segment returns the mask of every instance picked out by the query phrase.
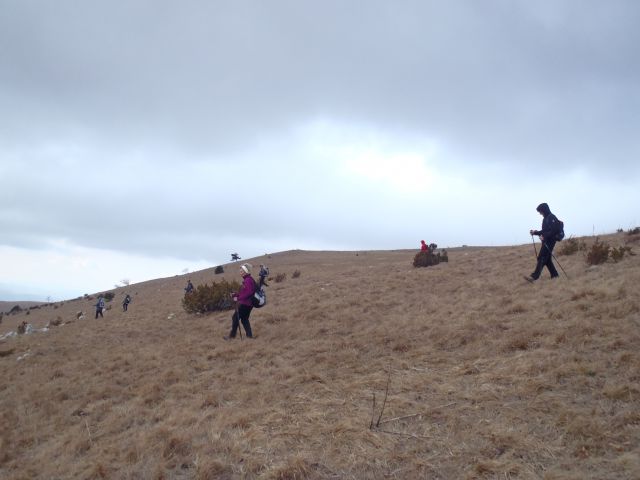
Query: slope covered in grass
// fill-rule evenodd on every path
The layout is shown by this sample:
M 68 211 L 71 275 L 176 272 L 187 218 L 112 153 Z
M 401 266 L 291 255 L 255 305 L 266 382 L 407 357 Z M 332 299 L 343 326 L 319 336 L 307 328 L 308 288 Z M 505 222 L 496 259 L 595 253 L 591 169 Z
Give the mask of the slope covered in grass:
M 339 252 L 285 252 L 251 260 L 253 264 L 268 263 L 272 276 L 287 273 L 284 282 L 269 281 L 267 306 L 251 314 L 256 340 L 221 341 L 230 326 L 230 312 L 193 316 L 182 312 L 180 302 L 188 276 L 195 284 L 222 279 L 211 270 L 119 288 L 104 320 L 93 320 L 92 299 L 83 299 L 31 310 L 29 315 L 5 316 L 0 335 L 26 320 L 38 328 L 59 317 L 63 324 L 44 332 L 6 339 L 0 346 L 0 477 L 8 479 L 37 478 L 162 478 L 191 479 L 244 478 L 291 479 L 421 478 L 616 479 L 640 478 L 640 256 L 629 256 L 618 262 L 589 267 L 581 254 L 558 257 L 570 279 L 549 280 L 546 274 L 533 286 L 521 279 L 533 269 L 533 247 L 527 246 L 449 249 L 449 262 L 426 268 L 412 268 L 413 251 Z M 127 313 L 121 312 L 120 303 L 126 291 L 134 297 Z M 225 265 L 225 279 L 237 279 L 237 264 Z M 626 241 L 624 235 L 607 237 L 612 244 Z M 80 310 L 89 313 L 84 320 L 75 319 Z

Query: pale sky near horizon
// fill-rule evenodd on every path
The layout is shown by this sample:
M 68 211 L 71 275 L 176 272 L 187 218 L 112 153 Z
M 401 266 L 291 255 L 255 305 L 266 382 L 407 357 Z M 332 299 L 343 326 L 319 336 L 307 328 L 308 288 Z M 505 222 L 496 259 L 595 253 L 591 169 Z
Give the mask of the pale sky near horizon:
M 640 125 L 640 2 L 629 0 L 529 0 L 269 1 L 91 1 L 0 0 L 0 300 L 67 298 L 109 289 L 125 278 L 134 283 L 227 263 L 234 251 L 246 258 L 289 249 L 328 250 L 418 249 L 421 238 L 442 246 L 523 244 L 531 241 L 528 231 L 541 225 L 535 206 L 544 201 L 565 222 L 567 235 L 591 235 L 640 226 L 640 171 L 638 134 Z

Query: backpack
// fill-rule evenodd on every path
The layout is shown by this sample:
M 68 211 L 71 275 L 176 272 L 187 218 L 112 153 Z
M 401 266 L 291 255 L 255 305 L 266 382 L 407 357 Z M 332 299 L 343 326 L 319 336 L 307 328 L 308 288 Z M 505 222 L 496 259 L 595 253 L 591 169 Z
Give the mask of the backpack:
M 264 289 L 256 289 L 255 293 L 254 294 L 251 298 L 252 300 L 252 304 L 254 308 L 259 308 L 263 307 L 266 303 L 266 295 L 264 291 Z
M 564 229 L 564 224 L 561 220 L 557 219 L 556 232 L 554 239 L 557 241 L 561 241 L 563 240 L 565 236 Z

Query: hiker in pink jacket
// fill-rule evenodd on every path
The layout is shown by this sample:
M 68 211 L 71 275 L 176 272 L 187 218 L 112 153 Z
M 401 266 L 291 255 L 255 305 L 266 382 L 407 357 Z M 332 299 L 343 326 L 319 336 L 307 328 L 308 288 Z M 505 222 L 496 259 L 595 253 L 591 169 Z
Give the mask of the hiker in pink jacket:
M 247 338 L 253 338 L 251 327 L 249 320 L 250 313 L 253 308 L 252 298 L 256 290 L 256 284 L 250 273 L 251 265 L 245 263 L 241 266 L 240 271 L 243 281 L 240 291 L 232 294 L 233 301 L 237 303 L 237 307 L 232 318 L 232 326 L 230 334 L 224 337 L 225 341 L 235 338 L 240 321 L 245 330 Z

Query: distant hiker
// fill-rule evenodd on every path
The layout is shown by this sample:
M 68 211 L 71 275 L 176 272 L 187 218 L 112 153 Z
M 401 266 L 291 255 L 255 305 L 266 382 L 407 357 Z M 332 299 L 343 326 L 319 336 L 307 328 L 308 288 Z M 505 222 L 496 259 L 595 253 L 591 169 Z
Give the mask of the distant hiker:
M 562 225 L 557 218 L 551 211 L 547 203 L 541 203 L 536 209 L 543 217 L 541 230 L 530 230 L 530 234 L 539 236 L 542 244 L 538 254 L 536 267 L 533 273 L 529 276 L 525 276 L 526 280 L 532 283 L 539 278 L 545 265 L 549 271 L 552 278 L 557 278 L 559 275 L 553 263 L 553 250 L 555 246 L 558 233 L 562 230 Z
M 123 312 L 124 310 L 126 312 L 128 310 L 128 306 L 131 301 L 131 298 L 129 294 L 127 294 L 122 304 L 123 308 Z
M 245 263 L 240 268 L 240 273 L 243 279 L 242 285 L 239 292 L 231 294 L 234 302 L 236 302 L 236 310 L 233 315 L 231 333 L 227 336 L 223 336 L 224 340 L 229 340 L 235 338 L 240 321 L 245 330 L 247 338 L 253 338 L 249 317 L 253 307 L 252 298 L 256 290 L 256 283 L 250 273 L 251 265 Z
M 194 288 L 193 284 L 192 284 L 191 280 L 188 280 L 188 283 L 184 290 L 185 290 L 185 294 L 188 294 L 193 292 Z
M 269 275 L 269 271 L 268 267 L 262 264 L 260 266 L 259 279 L 260 277 L 259 283 L 259 287 L 257 288 L 261 289 L 264 286 L 268 286 L 268 285 L 265 280 L 268 276 Z
M 96 310 L 95 319 L 99 318 L 97 317 L 99 316 L 103 318 L 103 310 L 105 306 L 105 304 L 104 300 L 102 296 L 99 296 L 96 305 L 95 304 Z
M 425 241 L 426 240 L 421 240 L 421 251 L 428 251 L 428 247 Z

